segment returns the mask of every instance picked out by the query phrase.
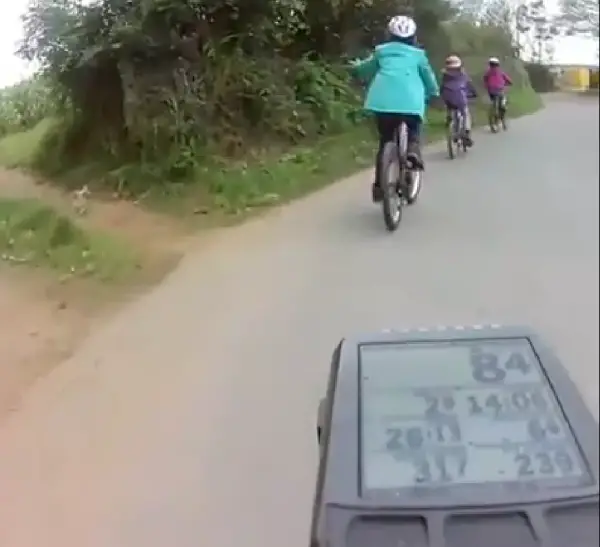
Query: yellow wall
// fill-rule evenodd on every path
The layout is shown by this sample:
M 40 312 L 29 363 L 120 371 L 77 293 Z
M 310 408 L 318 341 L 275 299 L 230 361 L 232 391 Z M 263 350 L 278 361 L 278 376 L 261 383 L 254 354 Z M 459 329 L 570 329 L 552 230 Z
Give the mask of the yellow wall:
M 576 90 L 585 90 L 589 89 L 590 85 L 590 70 L 586 68 L 567 68 L 564 74 L 565 84 L 570 88 Z

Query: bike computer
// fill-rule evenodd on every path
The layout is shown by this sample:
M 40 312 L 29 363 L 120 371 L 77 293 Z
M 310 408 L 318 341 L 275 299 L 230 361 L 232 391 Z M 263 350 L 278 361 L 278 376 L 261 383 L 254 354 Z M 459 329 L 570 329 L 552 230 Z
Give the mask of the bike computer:
M 327 392 L 320 405 L 318 422 L 320 460 L 311 531 L 311 547 L 597 547 L 599 531 L 599 437 L 598 426 L 557 357 L 530 329 L 516 327 L 476 326 L 386 332 L 362 338 L 342 340 L 334 352 Z

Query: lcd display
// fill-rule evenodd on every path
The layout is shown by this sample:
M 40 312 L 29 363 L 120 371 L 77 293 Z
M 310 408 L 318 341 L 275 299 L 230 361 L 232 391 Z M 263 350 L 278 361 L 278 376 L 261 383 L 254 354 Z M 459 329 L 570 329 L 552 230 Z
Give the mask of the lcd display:
M 539 481 L 556 485 L 586 476 L 587 468 L 554 394 L 527 339 L 504 339 L 435 343 L 375 344 L 360 346 L 361 481 L 363 490 L 383 490 L 494 482 Z

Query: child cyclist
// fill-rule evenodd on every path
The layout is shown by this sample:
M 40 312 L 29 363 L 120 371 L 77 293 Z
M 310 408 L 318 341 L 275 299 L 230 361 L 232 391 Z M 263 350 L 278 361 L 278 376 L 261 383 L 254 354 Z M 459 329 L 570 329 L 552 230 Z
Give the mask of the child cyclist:
M 505 96 L 505 90 L 507 86 L 511 86 L 512 82 L 509 76 L 501 68 L 499 59 L 495 57 L 491 57 L 488 62 L 488 68 L 484 74 L 483 81 L 493 106 L 494 106 L 498 103 L 499 110 L 502 116 L 505 114 L 506 107 Z
M 375 114 L 379 136 L 379 149 L 377 155 L 375 181 L 372 190 L 373 201 L 381 201 L 379 165 L 385 144 L 393 140 L 396 129 L 403 121 L 407 128 L 408 136 L 407 161 L 416 169 L 424 169 L 420 145 L 420 133 L 428 99 L 439 95 L 439 87 L 425 51 L 418 46 L 416 40 L 417 25 L 411 17 L 399 15 L 390 19 L 387 28 L 389 40 L 375 47 L 374 51 L 367 59 L 355 61 L 352 66 L 357 77 L 370 82 L 364 105 L 365 109 Z
M 465 127 L 465 141 L 468 146 L 473 146 L 473 141 L 471 135 L 471 118 L 467 99 L 476 97 L 477 93 L 470 78 L 463 68 L 462 61 L 457 55 L 450 55 L 446 60 L 441 82 L 441 96 L 446 105 L 447 111 L 447 123 L 450 124 L 452 120 L 451 110 L 459 110 L 463 116 Z

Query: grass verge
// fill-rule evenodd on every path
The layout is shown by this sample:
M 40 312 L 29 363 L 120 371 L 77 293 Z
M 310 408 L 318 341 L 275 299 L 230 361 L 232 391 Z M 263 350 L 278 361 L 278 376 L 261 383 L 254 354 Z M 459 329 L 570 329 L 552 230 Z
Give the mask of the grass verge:
M 357 126 L 343 134 L 323 139 L 309 147 L 299 147 L 279 157 L 265 157 L 249 164 L 231 166 L 216 161 L 203 167 L 196 182 L 191 184 L 171 185 L 148 195 L 146 201 L 153 207 L 187 217 L 194 212 L 210 212 L 217 223 L 222 223 L 226 218 L 235 220 L 269 206 L 284 203 L 314 191 L 355 172 L 373 165 L 377 140 L 375 131 L 371 124 Z M 514 118 L 535 112 L 543 106 L 542 98 L 530 88 L 525 88 L 509 94 L 509 116 Z M 445 111 L 431 108 L 424 131 L 426 141 L 431 144 L 445 136 Z M 471 105 L 473 122 L 476 126 L 487 125 L 489 106 L 486 101 L 476 101 Z
M 48 118 L 43 120 L 30 130 L 9 134 L 0 140 L 0 164 L 8 168 L 29 168 L 33 165 L 36 155 L 42 144 L 45 138 L 55 126 L 56 120 Z
M 70 218 L 34 199 L 8 199 L 0 198 L 0 260 L 12 264 L 20 264 L 48 267 L 57 272 L 65 279 L 79 277 L 89 278 L 102 282 L 117 282 L 127 280 L 139 267 L 135 256 L 129 248 L 103 234 L 92 233 L 84 230 Z

